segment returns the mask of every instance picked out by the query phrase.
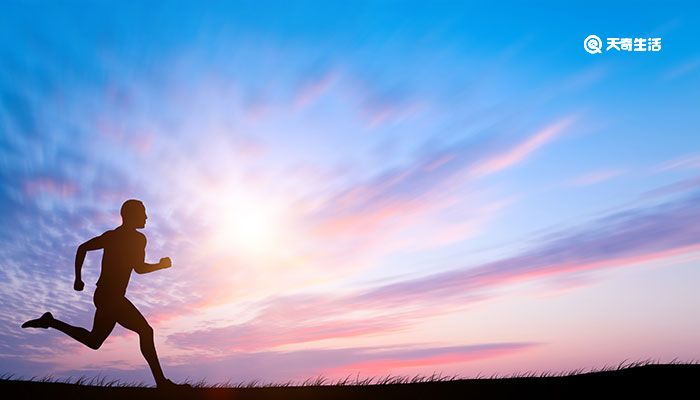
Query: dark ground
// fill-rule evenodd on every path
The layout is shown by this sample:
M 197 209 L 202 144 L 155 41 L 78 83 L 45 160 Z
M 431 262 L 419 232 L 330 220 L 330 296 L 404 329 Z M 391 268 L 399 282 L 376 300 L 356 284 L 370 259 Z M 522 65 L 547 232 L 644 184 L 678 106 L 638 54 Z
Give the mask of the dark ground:
M 635 398 L 682 398 L 693 399 L 700 398 L 700 364 L 655 364 L 610 371 L 588 373 L 576 375 L 552 377 L 486 379 L 475 379 L 401 384 L 326 386 L 229 388 L 197 388 L 166 392 L 152 388 L 87 386 L 62 383 L 49 383 L 13 380 L 0 380 L 0 397 L 4 399 L 51 399 L 66 400 L 89 399 L 126 399 L 130 400 L 183 399 L 347 399 L 528 399 L 608 398 L 624 399 Z

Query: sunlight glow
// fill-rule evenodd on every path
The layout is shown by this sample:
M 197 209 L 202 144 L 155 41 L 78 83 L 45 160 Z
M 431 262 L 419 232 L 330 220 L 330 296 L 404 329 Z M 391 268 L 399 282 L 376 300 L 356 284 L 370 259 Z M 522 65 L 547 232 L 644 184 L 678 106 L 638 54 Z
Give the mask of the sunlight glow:
M 280 240 L 284 222 L 285 221 L 283 208 L 271 200 L 248 194 L 238 193 L 221 202 L 218 207 L 214 207 L 214 216 L 216 220 L 214 241 L 217 248 L 226 252 L 234 252 L 238 255 L 248 258 L 259 259 L 281 244 Z

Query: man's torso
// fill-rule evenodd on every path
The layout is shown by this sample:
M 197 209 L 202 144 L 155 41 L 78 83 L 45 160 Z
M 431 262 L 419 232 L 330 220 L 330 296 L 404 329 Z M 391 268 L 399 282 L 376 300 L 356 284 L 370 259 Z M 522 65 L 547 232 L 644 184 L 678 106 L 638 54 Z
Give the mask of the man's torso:
M 100 277 L 97 283 L 98 288 L 119 294 L 124 295 L 133 269 L 136 264 L 144 260 L 143 256 L 145 248 L 146 240 L 144 235 L 134 230 L 128 230 L 120 228 L 115 229 L 104 233 L 106 239 L 103 253 L 101 271 Z

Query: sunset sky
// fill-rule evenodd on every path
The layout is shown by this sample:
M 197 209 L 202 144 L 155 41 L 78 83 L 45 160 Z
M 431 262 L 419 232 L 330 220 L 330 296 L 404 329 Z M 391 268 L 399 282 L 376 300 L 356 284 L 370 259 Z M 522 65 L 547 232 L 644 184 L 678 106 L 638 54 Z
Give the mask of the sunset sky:
M 73 261 L 77 245 L 120 224 L 119 208 L 125 199 L 140 198 L 148 211 L 146 260 L 170 256 L 174 267 L 146 275 L 133 274 L 127 295 L 154 326 L 158 351 L 166 373 L 174 379 L 283 382 L 323 375 L 327 377 L 428 374 L 466 375 L 597 368 L 627 360 L 700 360 L 700 6 L 691 2 L 572 3 L 556 4 L 378 1 L 212 2 L 205 10 L 199 2 L 4 2 L 0 19 L 0 372 L 26 376 L 104 376 L 151 382 L 134 333 L 118 327 L 99 351 L 92 351 L 54 330 L 22 330 L 19 324 L 48 310 L 64 321 L 90 328 L 94 310 L 92 297 L 100 266 L 100 252 L 89 253 L 83 271 L 86 291 L 73 291 Z M 584 52 L 583 39 L 590 34 L 606 37 L 662 38 L 660 52 Z

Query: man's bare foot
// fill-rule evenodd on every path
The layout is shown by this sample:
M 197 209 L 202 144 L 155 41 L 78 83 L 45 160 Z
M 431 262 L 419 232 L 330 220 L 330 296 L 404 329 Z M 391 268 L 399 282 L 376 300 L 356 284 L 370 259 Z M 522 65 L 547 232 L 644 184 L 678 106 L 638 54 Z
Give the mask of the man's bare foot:
M 168 379 L 164 379 L 166 380 L 157 383 L 157 388 L 160 389 L 174 389 L 191 388 L 191 385 L 187 384 L 188 383 L 179 384 L 175 383 Z
M 40 328 L 47 329 L 54 318 L 50 312 L 45 312 L 40 318 L 27 321 L 20 326 L 23 328 Z

